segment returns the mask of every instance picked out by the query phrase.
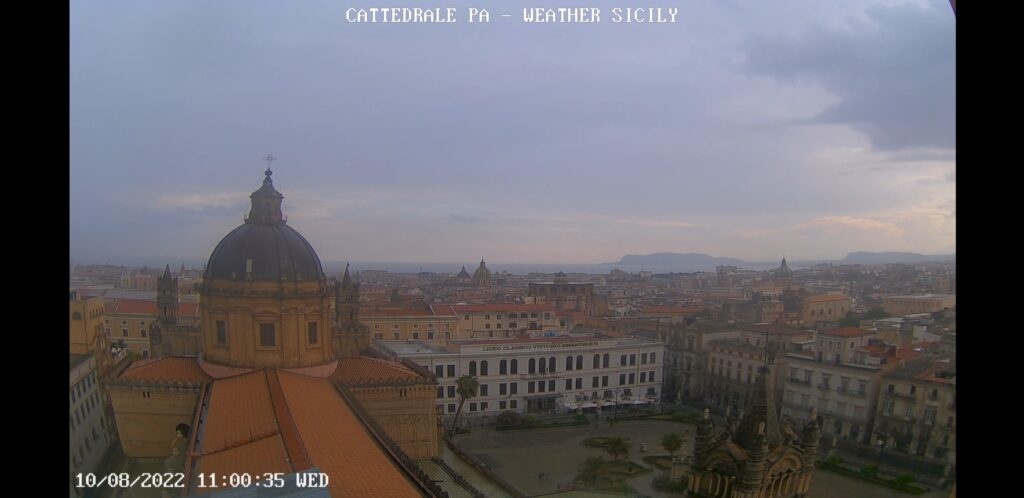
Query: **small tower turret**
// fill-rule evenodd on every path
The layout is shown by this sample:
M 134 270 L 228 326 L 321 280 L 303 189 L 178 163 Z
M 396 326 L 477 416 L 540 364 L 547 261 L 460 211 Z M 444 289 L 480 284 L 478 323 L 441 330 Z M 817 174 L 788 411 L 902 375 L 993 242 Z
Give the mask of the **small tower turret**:
M 178 281 L 177 277 L 173 277 L 168 264 L 160 278 L 157 281 L 157 289 L 158 321 L 165 324 L 172 324 L 177 323 L 178 311 Z
M 710 450 L 715 434 L 715 429 L 710 414 L 710 410 L 705 409 L 702 419 L 698 425 L 695 438 L 694 459 L 694 465 L 702 466 L 707 456 L 708 449 Z
M 801 443 L 801 447 L 804 451 L 803 456 L 803 462 L 806 469 L 813 469 L 817 456 L 817 450 L 821 433 L 818 421 L 817 409 L 813 407 L 810 416 L 810 420 L 805 426 L 802 433 Z

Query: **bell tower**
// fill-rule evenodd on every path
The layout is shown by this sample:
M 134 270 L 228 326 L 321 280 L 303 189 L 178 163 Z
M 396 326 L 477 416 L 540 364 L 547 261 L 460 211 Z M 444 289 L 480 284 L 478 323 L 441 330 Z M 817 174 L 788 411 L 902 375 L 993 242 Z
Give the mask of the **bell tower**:
M 173 277 L 168 264 L 163 273 L 157 282 L 157 293 L 158 319 L 161 323 L 168 324 L 173 324 L 177 323 L 178 311 L 178 281 L 177 277 Z
M 333 340 L 336 357 L 341 358 L 351 358 L 359 356 L 360 352 L 370 347 L 368 327 L 363 326 L 359 321 L 359 283 L 354 281 L 351 276 L 348 263 L 340 283 L 336 285 L 335 304 L 335 325 L 333 334 Z

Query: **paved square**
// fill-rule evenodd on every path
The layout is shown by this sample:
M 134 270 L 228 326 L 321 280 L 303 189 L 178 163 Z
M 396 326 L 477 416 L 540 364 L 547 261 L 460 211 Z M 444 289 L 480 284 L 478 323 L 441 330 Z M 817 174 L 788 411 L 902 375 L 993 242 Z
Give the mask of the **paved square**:
M 457 436 L 455 440 L 462 447 L 488 465 L 498 474 L 531 496 L 555 493 L 559 484 L 571 483 L 586 458 L 600 456 L 611 459 L 603 450 L 582 445 L 584 439 L 597 436 L 626 437 L 633 445 L 628 458 L 647 467 L 652 467 L 653 471 L 634 478 L 627 482 L 640 494 L 657 497 L 680 496 L 656 491 L 651 486 L 651 481 L 665 472 L 642 461 L 644 455 L 667 454 L 660 445 L 662 435 L 672 432 L 684 434 L 685 443 L 679 454 L 692 454 L 695 426 L 688 423 L 660 421 L 631 421 L 621 422 L 610 428 L 603 420 L 600 427 L 588 426 L 499 432 L 492 427 L 474 427 L 472 433 Z M 911 495 L 819 469 L 814 473 L 809 498 L 913 498 Z M 951 491 L 934 490 L 919 496 L 923 498 L 947 498 Z M 640 442 L 647 442 L 647 454 L 639 452 Z M 549 478 L 541 480 L 537 475 L 542 472 L 548 474 Z

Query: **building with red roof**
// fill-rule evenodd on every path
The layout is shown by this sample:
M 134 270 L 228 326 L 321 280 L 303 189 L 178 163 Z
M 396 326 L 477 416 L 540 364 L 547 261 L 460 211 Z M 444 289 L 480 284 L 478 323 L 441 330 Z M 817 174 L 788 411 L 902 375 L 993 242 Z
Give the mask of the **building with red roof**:
M 203 304 L 198 309 L 176 302 L 176 281 L 167 269 L 160 278 L 157 302 L 115 301 L 106 315 L 136 318 L 151 340 L 155 358 L 140 359 L 114 373 L 106 382 L 123 450 L 129 458 L 163 457 L 167 472 L 184 472 L 184 490 L 189 494 L 205 494 L 226 486 L 224 482 L 209 482 L 210 476 L 277 474 L 281 476 L 315 470 L 326 474 L 330 496 L 390 497 L 442 496 L 443 490 L 416 465 L 414 459 L 428 459 L 438 454 L 438 419 L 435 408 L 436 381 L 430 373 L 414 365 L 376 358 L 370 349 L 369 330 L 359 318 L 359 287 L 347 270 L 340 282 L 326 277 L 314 250 L 298 232 L 287 226 L 280 208 L 283 196 L 274 189 L 269 168 L 262 187 L 252 194 L 252 209 L 244 224 L 229 233 L 213 250 L 199 289 Z M 182 325 L 179 320 L 198 312 L 198 325 Z M 155 319 L 157 334 L 148 334 Z M 184 341 L 192 333 L 195 345 Z

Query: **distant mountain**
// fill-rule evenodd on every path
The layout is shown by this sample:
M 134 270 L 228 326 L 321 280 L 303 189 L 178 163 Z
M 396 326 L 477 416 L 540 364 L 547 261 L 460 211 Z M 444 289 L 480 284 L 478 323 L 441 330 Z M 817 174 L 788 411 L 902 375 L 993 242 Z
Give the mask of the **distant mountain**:
M 761 263 L 752 263 L 733 258 L 716 257 L 700 253 L 669 253 L 665 252 L 646 255 L 625 255 L 616 263 L 604 263 L 603 266 L 621 269 L 625 271 L 636 271 L 645 270 L 657 272 L 681 272 L 714 271 L 716 266 L 723 265 L 730 265 L 748 268 L 759 267 L 765 265 Z
M 896 263 L 909 263 L 932 262 L 955 260 L 955 254 L 941 255 L 924 255 L 916 253 L 900 252 L 852 252 L 836 263 L 843 264 L 873 264 Z
M 646 255 L 627 255 L 622 257 L 619 262 L 611 264 L 630 265 L 649 264 L 658 266 L 671 265 L 735 265 L 746 264 L 741 260 L 732 258 L 716 257 L 701 253 L 674 253 L 665 252 Z

